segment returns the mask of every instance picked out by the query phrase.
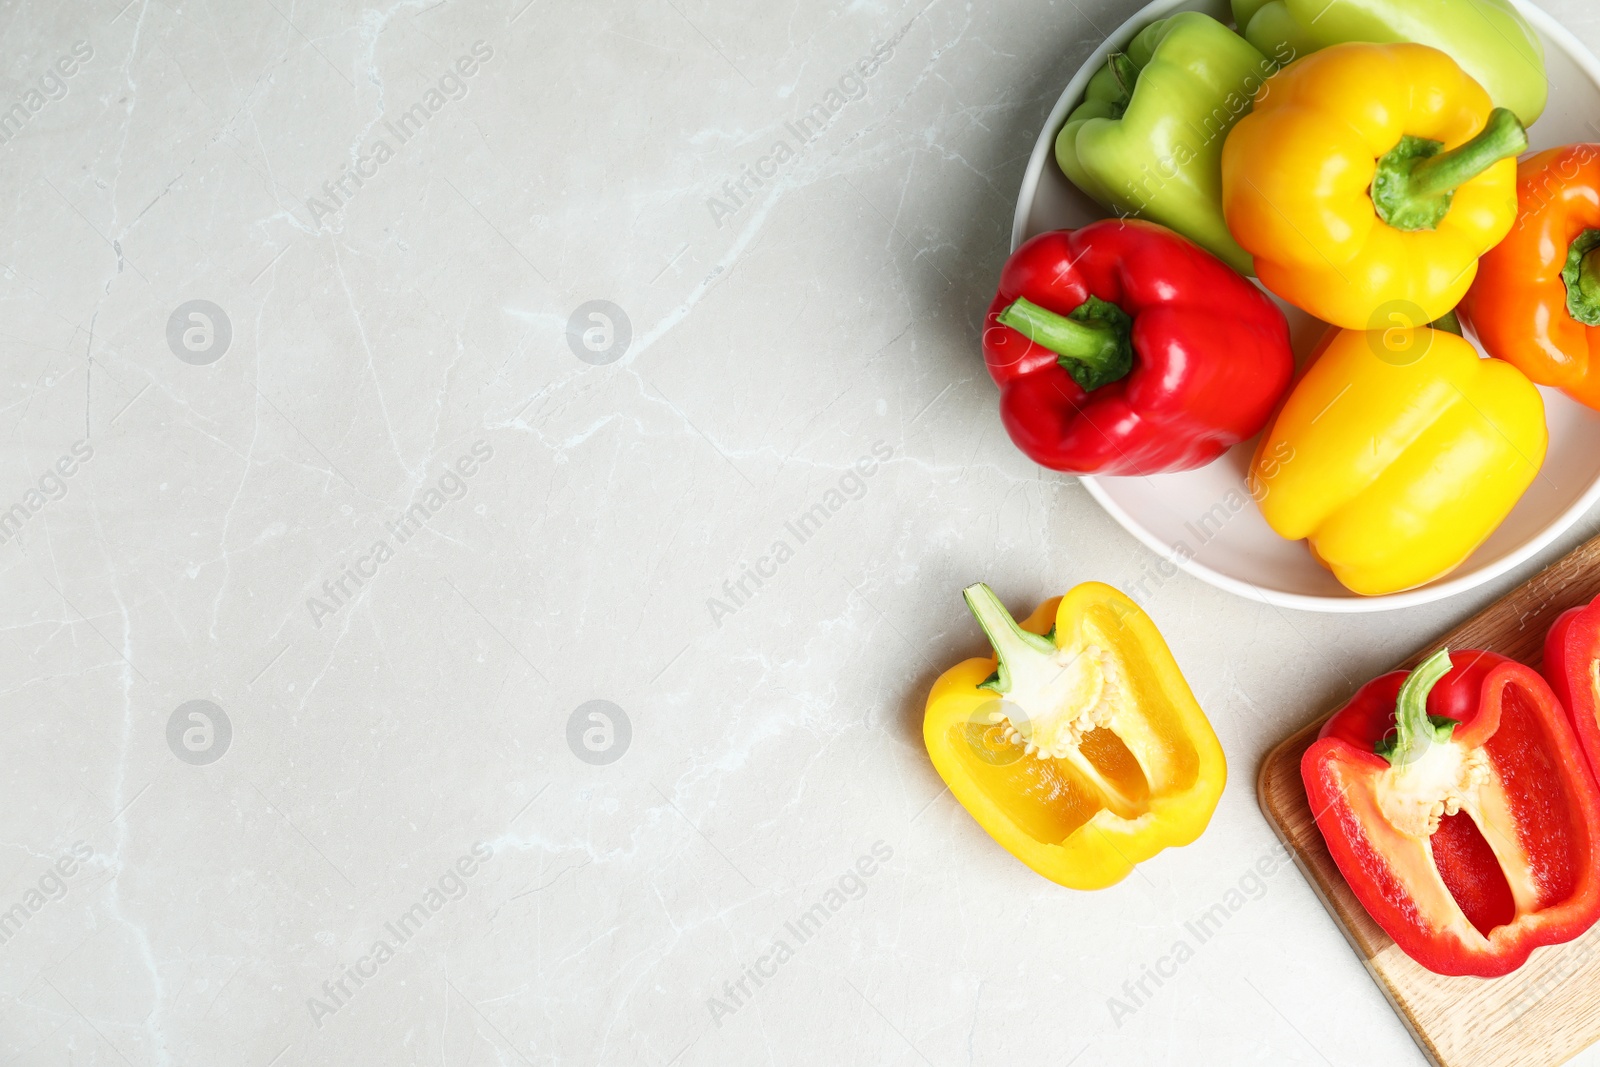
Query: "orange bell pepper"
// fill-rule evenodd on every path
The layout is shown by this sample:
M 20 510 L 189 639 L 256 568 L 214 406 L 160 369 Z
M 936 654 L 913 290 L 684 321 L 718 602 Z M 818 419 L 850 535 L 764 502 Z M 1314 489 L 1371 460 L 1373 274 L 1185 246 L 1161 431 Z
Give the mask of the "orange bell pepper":
M 1557 388 L 1591 408 L 1600 409 L 1600 145 L 1580 144 L 1541 152 L 1518 166 L 1518 218 L 1510 234 L 1480 261 L 1478 274 L 1458 314 L 1490 354 L 1514 365 L 1536 383 Z

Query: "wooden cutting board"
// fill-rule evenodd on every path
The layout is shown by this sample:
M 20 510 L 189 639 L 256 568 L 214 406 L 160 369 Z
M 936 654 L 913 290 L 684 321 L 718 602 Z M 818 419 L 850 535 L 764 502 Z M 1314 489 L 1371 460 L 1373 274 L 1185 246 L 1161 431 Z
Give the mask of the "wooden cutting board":
M 1258 778 L 1258 796 L 1264 815 L 1288 847 L 1330 913 L 1431 1062 L 1442 1067 L 1544 1067 L 1562 1063 L 1600 1038 L 1600 924 L 1576 941 L 1536 950 L 1522 969 L 1497 979 L 1437 976 L 1414 963 L 1367 915 L 1336 867 L 1313 820 L 1300 775 L 1300 759 L 1334 708 L 1330 710 L 1282 743 L 1265 757 Z M 1537 668 L 1541 664 L 1544 635 L 1559 613 L 1600 595 L 1600 540 L 1597 536 L 1442 638 L 1426 644 L 1400 666 L 1409 667 L 1440 646 L 1493 650 Z

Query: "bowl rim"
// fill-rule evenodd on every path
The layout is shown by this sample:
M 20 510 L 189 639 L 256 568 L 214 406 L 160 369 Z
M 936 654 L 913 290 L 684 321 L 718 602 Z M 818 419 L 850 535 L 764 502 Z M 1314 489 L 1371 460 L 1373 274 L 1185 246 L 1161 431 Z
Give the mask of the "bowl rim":
M 1275 606 L 1316 612 L 1353 614 L 1392 610 L 1432 603 L 1481 586 L 1524 563 L 1566 532 L 1600 499 L 1600 476 L 1595 479 L 1573 504 L 1518 547 L 1467 574 L 1399 592 L 1368 597 L 1355 594 L 1332 596 L 1287 592 L 1262 587 L 1211 568 L 1151 532 L 1111 497 L 1099 476 L 1079 476 L 1079 480 L 1096 502 L 1118 523 L 1144 545 L 1186 573 L 1238 596 Z M 1145 25 L 1179 8 L 1204 10 L 1226 22 L 1231 22 L 1230 0 L 1152 0 L 1127 19 L 1095 49 L 1068 83 L 1050 113 L 1038 137 L 1023 176 L 1013 220 L 1010 247 L 1014 253 L 1022 242 L 1045 168 L 1052 160 L 1055 134 L 1086 89 L 1088 80 L 1114 50 L 1125 47 Z M 1556 46 L 1600 88 L 1600 60 L 1567 28 L 1529 0 L 1512 0 L 1516 8 L 1545 39 Z

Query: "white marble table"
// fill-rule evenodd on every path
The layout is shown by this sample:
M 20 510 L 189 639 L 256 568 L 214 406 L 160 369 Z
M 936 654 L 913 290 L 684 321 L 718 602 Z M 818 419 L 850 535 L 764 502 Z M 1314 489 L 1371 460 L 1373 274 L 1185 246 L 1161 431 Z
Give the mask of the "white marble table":
M 285 0 L 83 1 L 0 7 L 9 126 L 1 127 L 4 398 L 0 410 L 5 774 L 0 791 L 0 1065 L 149 1065 L 1421 1063 L 1409 1039 L 1297 872 L 1282 867 L 1130 1014 L 1111 1009 L 1273 845 L 1252 792 L 1258 758 L 1316 710 L 1527 575 L 1442 605 L 1363 620 L 1280 613 L 1176 576 L 1144 595 L 1225 744 L 1233 776 L 1208 834 L 1096 895 L 1059 890 L 1009 858 L 944 794 L 919 740 L 922 699 L 940 669 L 984 647 L 957 590 L 982 578 L 1018 609 L 1088 578 L 1133 586 L 1153 560 L 1070 480 L 1041 473 L 1007 442 L 974 344 L 1035 130 L 1078 61 L 1136 5 L 1116 2 L 737 5 L 501 0 L 315 4 Z M 1580 0 L 1553 0 L 1570 27 L 1600 49 L 1600 15 Z M 1591 516 L 1540 563 L 1595 531 Z

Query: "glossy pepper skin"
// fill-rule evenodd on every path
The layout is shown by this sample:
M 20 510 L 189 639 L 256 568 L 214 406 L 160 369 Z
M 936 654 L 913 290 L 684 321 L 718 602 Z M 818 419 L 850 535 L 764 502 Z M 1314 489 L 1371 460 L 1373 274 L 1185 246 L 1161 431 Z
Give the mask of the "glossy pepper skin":
M 1588 407 L 1600 409 L 1600 145 L 1578 144 L 1538 153 L 1518 167 L 1519 218 L 1508 236 L 1481 259 L 1478 274 L 1459 311 L 1462 321 L 1470 326 L 1488 353 L 1513 364 L 1539 384 L 1556 387 Z
M 1281 49 L 1293 56 L 1303 56 L 1332 45 L 1349 42 L 1388 43 L 1410 42 L 1435 47 L 1450 56 L 1487 91 L 1494 104 L 1512 110 L 1525 126 L 1534 124 L 1545 108 L 1548 92 L 1542 40 L 1510 0 L 1241 0 L 1231 0 L 1235 19 L 1245 37 L 1257 48 L 1269 54 Z
M 982 346 L 989 372 L 999 387 L 1001 418 L 1015 445 L 1042 466 L 1077 474 L 1145 474 L 1196 469 L 1261 429 L 1293 374 L 1287 320 L 1267 296 L 1216 258 L 1166 228 L 1138 220 L 1104 220 L 1074 231 L 1051 231 L 1027 241 L 1006 263 L 986 320 Z
M 1587 605 L 1573 608 L 1561 614 L 1547 634 L 1541 671 L 1567 713 L 1569 722 L 1593 772 L 1600 781 L 1600 598 Z
M 1151 24 L 1089 80 L 1084 101 L 1069 116 L 1054 145 L 1058 165 L 1075 185 L 1112 212 L 1158 222 L 1193 240 L 1241 272 L 1251 273 L 1251 259 L 1231 236 L 1221 211 L 1221 153 L 1227 133 L 1250 106 L 1253 95 L 1278 66 L 1221 23 L 1200 12 L 1185 12 Z
M 1454 309 L 1473 281 L 1478 259 L 1508 233 L 1516 215 L 1516 155 L 1527 147 L 1526 135 L 1513 113 L 1492 107 L 1483 89 L 1443 52 L 1420 45 L 1343 44 L 1313 53 L 1268 79 L 1251 113 L 1239 121 L 1224 146 L 1222 169 L 1224 212 L 1234 236 L 1255 257 L 1257 274 L 1266 288 L 1324 321 L 1350 329 L 1374 329 L 1389 308 L 1405 308 L 1414 323 L 1432 322 Z
M 1412 672 L 1396 671 L 1370 682 L 1329 720 L 1302 759 L 1302 773 L 1313 815 L 1341 872 L 1366 910 L 1409 956 L 1436 974 L 1496 977 L 1517 969 L 1538 946 L 1562 943 L 1583 934 L 1600 915 L 1600 797 L 1555 695 L 1534 670 L 1488 652 L 1448 653 L 1441 649 Z
M 971 585 L 963 594 L 998 655 L 968 660 L 946 671 L 935 683 L 927 702 L 922 734 L 932 762 L 956 799 L 996 842 L 1042 876 L 1073 889 L 1097 889 L 1112 885 L 1162 849 L 1189 844 L 1206 828 L 1226 782 L 1226 765 L 1220 744 L 1151 619 L 1125 595 L 1101 583 L 1086 583 L 1040 605 L 1024 622 L 1017 624 L 987 585 Z
M 1412 588 L 1445 575 L 1466 559 L 1503 520 L 1537 474 L 1548 444 L 1541 396 L 1522 374 L 1502 361 L 1481 359 L 1471 345 L 1455 334 L 1426 327 L 1369 332 L 1329 330 L 1259 445 L 1247 480 L 1265 520 L 1283 538 L 1306 539 L 1313 554 L 1345 586 L 1362 595 L 1377 595 Z

